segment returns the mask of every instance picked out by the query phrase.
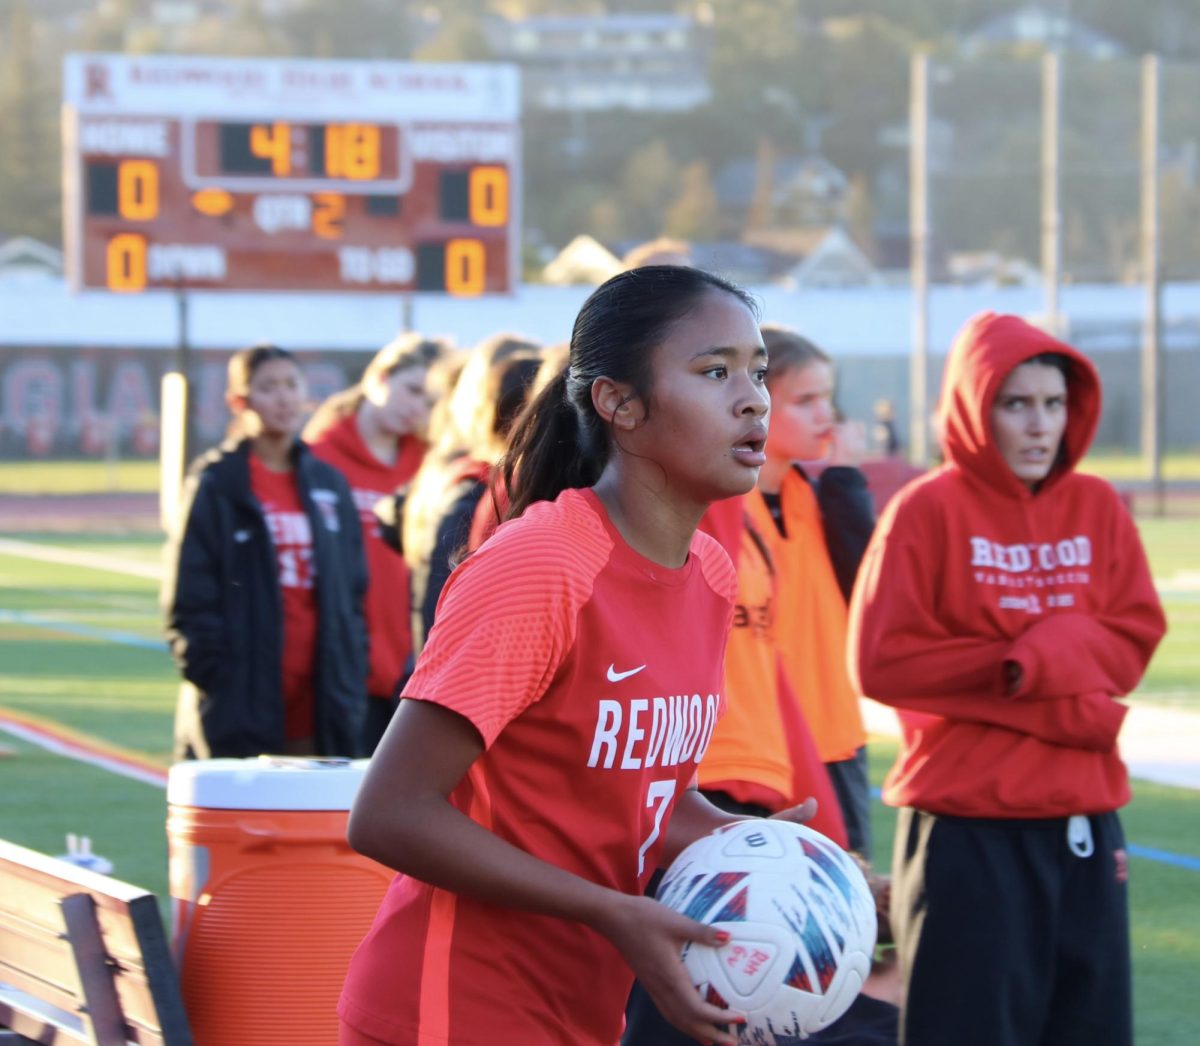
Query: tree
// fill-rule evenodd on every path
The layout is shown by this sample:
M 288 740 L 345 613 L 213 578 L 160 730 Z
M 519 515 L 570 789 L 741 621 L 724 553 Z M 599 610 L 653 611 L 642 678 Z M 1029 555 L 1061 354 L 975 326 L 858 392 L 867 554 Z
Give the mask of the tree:
M 772 224 L 774 217 L 774 180 L 776 157 L 776 151 L 769 136 L 763 134 L 759 136 L 756 150 L 755 187 L 745 221 L 745 230 L 754 230 L 767 228 Z
M 667 235 L 691 241 L 706 241 L 716 238 L 719 232 L 720 212 L 716 193 L 713 187 L 708 165 L 705 161 L 699 160 L 688 165 L 682 172 L 680 193 L 665 214 L 664 231 Z
M 10 12 L 0 65 L 0 236 L 27 235 L 52 244 L 60 242 L 61 230 L 60 178 L 58 168 L 58 128 L 53 90 L 47 82 L 47 67 L 38 60 L 34 40 L 34 26 L 27 0 L 17 0 Z
M 442 17 L 440 26 L 433 38 L 417 49 L 413 56 L 416 60 L 435 62 L 485 61 L 491 58 L 491 49 L 479 19 L 468 15 L 451 15 Z
M 415 38 L 407 6 L 386 0 L 341 0 L 336 5 L 323 0 L 304 0 L 283 16 L 283 27 L 291 43 L 293 54 L 315 57 L 393 59 L 405 58 L 412 51 Z
M 658 138 L 631 153 L 622 173 L 620 197 L 624 205 L 627 232 L 635 238 L 650 238 L 661 233 L 664 208 L 675 197 L 679 184 L 678 168 L 665 141 Z

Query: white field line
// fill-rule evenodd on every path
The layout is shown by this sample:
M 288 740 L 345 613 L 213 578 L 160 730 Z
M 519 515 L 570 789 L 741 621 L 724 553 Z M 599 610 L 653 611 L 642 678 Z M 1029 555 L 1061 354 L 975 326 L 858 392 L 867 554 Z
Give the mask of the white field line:
M 12 539 L 0 538 L 0 553 L 25 558 L 108 571 L 158 581 L 163 579 L 162 563 L 144 563 L 121 557 Z M 1155 585 L 1158 592 L 1200 595 L 1200 571 L 1187 570 L 1178 572 L 1170 578 L 1155 578 Z
M 166 773 L 143 768 L 124 760 L 107 756 L 91 750 L 87 746 L 54 736 L 47 732 L 29 727 L 0 717 L 0 731 L 8 733 L 44 750 L 123 776 L 162 788 L 166 788 Z
M 161 582 L 163 573 L 161 563 L 143 563 L 117 556 L 39 544 L 13 539 L 0 538 L 0 553 L 33 560 L 100 570 Z

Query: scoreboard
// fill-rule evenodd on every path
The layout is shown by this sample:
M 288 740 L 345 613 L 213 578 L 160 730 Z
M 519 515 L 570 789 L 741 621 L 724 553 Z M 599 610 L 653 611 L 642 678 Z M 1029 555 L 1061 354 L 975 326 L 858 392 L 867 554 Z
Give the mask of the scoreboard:
M 301 291 L 439 292 L 461 297 L 511 291 L 517 279 L 520 183 L 519 84 L 515 67 L 493 64 L 448 64 L 73 54 L 65 58 L 63 121 L 65 262 L 72 287 L 128 293 L 165 288 Z

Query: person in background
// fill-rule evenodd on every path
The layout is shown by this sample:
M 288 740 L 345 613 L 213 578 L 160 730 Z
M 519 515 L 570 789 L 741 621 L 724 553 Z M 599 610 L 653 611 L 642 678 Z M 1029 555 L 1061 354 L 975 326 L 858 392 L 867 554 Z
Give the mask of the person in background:
M 443 593 L 438 619 L 355 801 L 348 832 L 354 848 L 400 871 L 350 968 L 339 1008 L 343 1044 L 439 1042 L 613 1046 L 620 1034 L 626 1000 L 635 971 L 671 1023 L 706 1042 L 733 1044 L 732 1013 L 700 998 L 679 958 L 684 942 L 720 943 L 721 934 L 642 895 L 651 873 L 695 839 L 739 818 L 710 805 L 691 783 L 722 704 L 722 667 L 736 581 L 727 555 L 696 527 L 710 502 L 751 490 L 762 463 L 767 414 L 766 359 L 750 297 L 726 282 L 695 269 L 661 265 L 622 273 L 595 290 L 573 326 L 569 367 L 548 384 L 512 433 L 503 468 L 511 519 L 454 571 Z M 654 704 L 676 730 L 693 721 L 690 743 L 653 752 L 648 709 Z M 798 821 L 812 813 L 808 804 L 788 814 Z M 696 695 L 680 706 L 668 694 Z
M 468 552 L 473 552 L 481 546 L 507 516 L 510 505 L 510 501 L 497 470 L 493 470 L 489 479 L 487 492 L 479 500 L 471 524 L 466 548 Z M 569 346 L 566 342 L 541 349 L 539 366 L 525 397 L 525 409 L 535 400 L 546 385 L 559 377 L 560 372 L 568 366 Z M 503 417 L 500 422 L 506 433 L 518 419 Z
M 229 362 L 226 398 L 238 433 L 199 459 L 188 473 L 178 523 L 168 539 L 162 600 L 170 649 L 184 677 L 176 713 L 176 758 L 245 757 L 263 753 L 354 757 L 360 754 L 366 694 L 366 635 L 362 610 L 366 573 L 359 517 L 348 485 L 341 473 L 312 454 L 297 437 L 306 405 L 304 377 L 293 355 L 277 346 L 261 345 L 236 353 Z
M 441 413 L 442 429 L 433 433 L 431 447 L 411 484 L 399 513 L 402 550 L 411 578 L 413 651 L 419 653 L 432 627 L 440 594 L 457 560 L 465 552 L 475 512 L 488 487 L 493 468 L 503 453 L 507 431 L 523 406 L 541 361 L 537 344 L 511 335 L 496 335 L 473 348 Z
M 861 426 L 837 422 L 833 404 L 834 374 L 830 357 L 798 333 L 777 325 L 764 325 L 763 336 L 771 361 L 768 382 L 772 398 L 772 430 L 756 494 L 747 499 L 750 517 L 766 537 L 778 574 L 777 628 L 786 674 L 835 788 L 852 850 L 868 861 L 872 858 L 869 781 L 867 776 L 866 733 L 856 693 L 846 671 L 847 604 L 860 561 L 875 523 L 872 501 L 862 472 L 856 467 L 864 448 Z M 824 463 L 816 482 L 811 482 L 800 462 Z
M 349 481 L 362 526 L 369 573 L 365 607 L 369 647 L 368 701 L 364 723 L 363 751 L 373 752 L 394 710 L 396 688 L 405 671 L 411 651 L 411 633 L 408 572 L 404 560 L 385 545 L 373 507 L 383 497 L 406 484 L 414 477 L 426 450 L 425 438 L 432 401 L 430 373 L 450 351 L 445 342 L 412 333 L 402 334 L 376 353 L 355 385 L 330 397 L 319 407 L 305 427 L 303 437 L 318 457 L 337 468 Z
M 1128 1045 L 1133 1043 L 1126 845 L 1117 812 L 1130 798 L 1128 775 L 1116 743 L 1127 708 L 1116 700 L 1135 689 L 1165 631 L 1165 621 L 1135 523 L 1107 481 L 1075 471 L 1096 433 L 1102 397 L 1096 370 L 1086 356 L 1017 317 L 983 312 L 960 330 L 947 359 L 938 413 L 946 463 L 905 487 L 887 506 L 863 562 L 851 606 L 851 666 L 859 691 L 900 710 L 901 749 L 884 785 L 884 802 L 899 808 L 893 860 L 892 912 L 902 986 L 901 1042 L 914 1046 Z
M 902 449 L 895 418 L 895 408 L 891 400 L 882 397 L 874 403 L 874 420 L 872 428 L 872 443 L 877 454 L 884 458 L 893 458 L 899 456 Z

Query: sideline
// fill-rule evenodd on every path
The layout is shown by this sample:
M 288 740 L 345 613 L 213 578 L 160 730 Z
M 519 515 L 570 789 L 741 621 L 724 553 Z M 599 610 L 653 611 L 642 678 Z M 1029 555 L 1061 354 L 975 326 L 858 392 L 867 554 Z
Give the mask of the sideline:
M 122 557 L 34 543 L 16 539 L 0 538 L 0 554 L 64 565 L 76 566 L 113 572 L 160 582 L 163 577 L 163 565 L 154 563 L 142 563 Z
M 87 639 L 101 640 L 158 652 L 167 652 L 169 648 L 165 641 L 150 639 L 128 631 L 109 629 L 52 618 L 33 612 L 18 611 L 0 608 L 0 624 L 17 624 Z
M 167 784 L 167 770 L 138 754 L 106 744 L 93 737 L 30 714 L 0 707 L 0 730 L 50 752 L 123 776 L 165 789 Z

